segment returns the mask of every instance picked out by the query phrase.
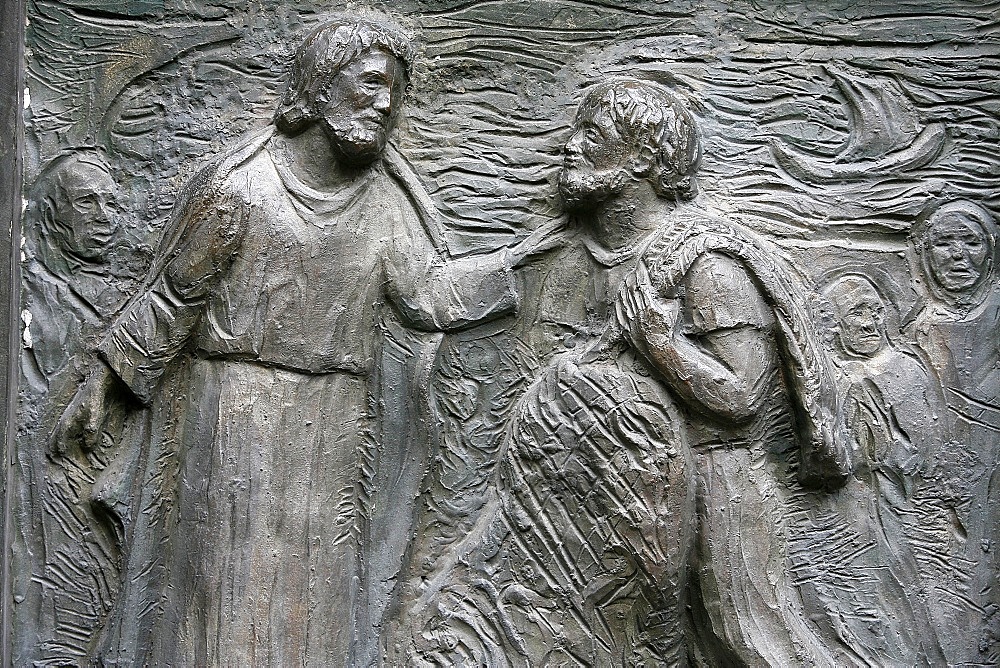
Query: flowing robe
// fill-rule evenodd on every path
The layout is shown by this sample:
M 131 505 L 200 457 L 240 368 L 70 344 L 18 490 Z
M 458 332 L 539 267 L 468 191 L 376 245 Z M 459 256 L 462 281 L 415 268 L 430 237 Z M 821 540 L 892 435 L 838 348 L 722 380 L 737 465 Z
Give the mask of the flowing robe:
M 934 549 L 939 544 L 938 535 L 950 518 L 942 510 L 936 486 L 924 476 L 929 462 L 941 444 L 944 406 L 932 376 L 915 354 L 889 343 L 873 357 L 845 357 L 841 367 L 850 427 L 859 447 L 854 473 L 842 490 L 810 499 L 810 533 L 802 541 L 804 588 L 834 613 L 828 615 L 834 635 L 864 663 L 889 663 L 895 665 L 942 665 L 947 663 L 938 634 L 940 628 L 929 609 L 939 597 L 929 587 L 940 564 Z M 823 559 L 810 565 L 809 551 L 822 553 Z
M 379 396 L 377 378 L 386 302 L 411 326 L 430 331 L 455 328 L 512 311 L 516 301 L 500 257 L 442 260 L 418 211 L 418 196 L 395 154 L 335 192 L 319 192 L 300 182 L 278 155 L 268 133 L 228 154 L 196 177 L 177 210 L 177 225 L 144 292 L 128 307 L 100 348 L 106 362 L 139 400 L 151 407 L 145 459 L 140 465 L 142 488 L 130 557 L 130 570 L 146 587 L 135 587 L 121 602 L 120 622 L 105 638 L 105 659 L 226 665 L 277 664 L 353 665 L 367 660 L 375 631 L 368 614 L 369 562 L 380 546 L 372 546 L 373 517 L 386 512 L 373 503 L 372 483 L 381 463 L 378 407 L 415 398 Z
M 1000 450 L 1000 290 L 993 285 L 994 273 L 985 280 L 982 294 L 965 304 L 949 304 L 943 299 L 935 299 L 926 304 L 913 323 L 911 334 L 928 358 L 943 387 L 949 410 L 948 427 L 952 438 L 934 453 L 929 474 L 934 487 L 931 500 L 951 514 L 951 521 L 934 534 L 928 544 L 936 553 L 936 585 L 931 598 L 938 625 L 958 630 L 946 650 L 949 662 L 976 665 L 995 665 L 1000 659 L 1000 586 L 997 581 L 998 547 L 1000 532 Z
M 826 615 L 802 594 L 800 573 L 803 567 L 795 536 L 801 533 L 805 496 L 842 485 L 851 470 L 851 448 L 843 421 L 833 369 L 813 330 L 811 317 L 790 268 L 770 245 L 749 231 L 693 209 L 679 210 L 644 254 L 642 281 L 663 298 L 680 300 L 680 329 L 687 342 L 718 361 L 715 346 L 726 346 L 728 341 L 752 341 L 739 351 L 759 369 L 751 384 L 742 390 L 740 417 L 713 413 L 687 399 L 686 436 L 693 452 L 696 486 L 698 529 L 692 572 L 693 659 L 701 665 L 850 665 L 849 652 L 808 618 Z M 757 332 L 757 336 L 739 338 L 743 331 Z M 648 340 L 648 344 L 655 360 L 655 341 Z

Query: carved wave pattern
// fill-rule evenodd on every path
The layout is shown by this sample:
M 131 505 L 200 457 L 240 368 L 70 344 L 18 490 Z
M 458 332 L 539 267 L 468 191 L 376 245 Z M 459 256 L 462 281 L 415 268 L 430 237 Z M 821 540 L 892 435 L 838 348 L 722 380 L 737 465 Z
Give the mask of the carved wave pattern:
M 398 138 L 444 213 L 455 253 L 477 251 L 558 214 L 553 185 L 565 132 L 582 89 L 602 74 L 645 77 L 673 84 L 698 110 L 705 141 L 702 185 L 723 210 L 752 214 L 751 226 L 769 232 L 901 230 L 932 196 L 972 197 L 996 205 L 1000 172 L 988 148 L 1000 135 L 996 104 L 999 42 L 994 28 L 998 2 L 943 15 L 928 3 L 903 3 L 889 12 L 849 10 L 768 9 L 753 1 L 715 10 L 693 2 L 637 8 L 601 3 L 550 0 L 546 2 L 404 3 L 392 7 L 409 15 L 423 48 L 407 116 Z M 69 145 L 105 143 L 131 158 L 118 166 L 138 180 L 133 195 L 155 230 L 171 204 L 175 191 L 202 159 L 219 151 L 231 138 L 266 123 L 282 81 L 285 58 L 300 29 L 319 20 L 322 11 L 306 2 L 268 10 L 221 9 L 231 3 L 210 2 L 134 3 L 135 17 L 113 13 L 122 3 L 34 1 L 30 17 L 30 135 L 36 167 Z M 849 62 L 861 85 L 895 87 L 910 106 L 883 109 L 895 123 L 942 124 L 949 135 L 940 154 L 913 169 L 870 173 L 861 181 L 817 187 L 789 173 L 771 151 L 775 139 L 822 160 L 872 129 L 851 126 L 851 100 L 825 66 L 832 61 Z

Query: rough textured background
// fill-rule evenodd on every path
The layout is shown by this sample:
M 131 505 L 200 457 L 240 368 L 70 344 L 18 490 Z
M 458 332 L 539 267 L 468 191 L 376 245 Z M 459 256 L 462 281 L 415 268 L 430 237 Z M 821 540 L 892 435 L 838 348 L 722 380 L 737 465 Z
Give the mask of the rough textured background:
M 3 125 L 3 138 L 0 148 L 5 164 L 12 166 L 0 191 L 2 205 L 6 243 L 20 234 L 19 215 L 21 180 L 21 164 L 20 155 L 23 137 L 20 131 L 20 97 L 23 84 L 21 63 L 23 42 L 20 38 L 24 6 L 20 3 L 6 3 L 0 13 L 0 30 L 3 36 L 5 68 L 0 78 L 3 93 L 0 97 L 0 118 Z M 9 251 L 4 257 L 4 275 L 12 278 L 5 282 L 2 299 L 4 303 L 13 303 L 12 297 L 17 291 L 16 252 L 12 243 Z M 12 461 L 11 446 L 14 440 L 11 435 L 16 431 L 13 402 L 6 401 L 2 410 L 5 433 L 3 456 L 5 462 Z M 10 398 L 14 396 L 8 389 L 15 383 L 17 365 L 12 360 L 10 350 L 3 357 L 2 373 L 5 380 L 3 396 Z M 4 603 L 0 606 L 3 617 L 2 628 L 10 629 L 10 580 L 5 568 L 2 578 Z M 7 494 L 10 489 L 6 475 L 3 482 L 4 550 L 6 554 L 10 532 L 10 508 Z M 17 313 L 15 308 L 10 308 L 7 319 L 10 337 L 16 350 Z M 8 643 L 4 641 L 3 662 L 9 662 Z
M 933 196 L 970 196 L 996 206 L 998 169 L 989 147 L 998 139 L 996 3 L 957 3 L 946 11 L 934 3 L 752 3 L 672 2 L 620 7 L 608 2 L 532 2 L 504 3 L 402 3 L 395 6 L 417 35 L 422 53 L 399 143 L 416 166 L 454 233 L 449 241 L 454 253 L 473 252 L 555 215 L 552 180 L 579 92 L 602 73 L 644 76 L 669 83 L 688 98 L 700 118 L 705 139 L 703 186 L 722 209 L 749 216 L 754 228 L 789 236 L 808 253 L 833 243 L 858 253 L 901 250 L 900 234 Z M 233 138 L 267 122 L 296 34 L 338 7 L 305 2 L 271 5 L 215 2 L 45 2 L 29 2 L 28 65 L 30 91 L 28 181 L 44 162 L 68 147 L 95 143 L 113 151 L 138 229 L 154 236 L 186 176 Z M 860 74 L 900 87 L 923 124 L 946 123 L 950 135 L 943 155 L 930 166 L 895 177 L 871 178 L 827 188 L 799 181 L 777 164 L 770 143 L 782 139 L 817 156 L 834 156 L 849 135 L 847 101 L 825 68 L 848 61 Z
M 684 99 L 700 122 L 704 156 L 699 178 L 704 206 L 777 241 L 806 278 L 819 282 L 852 267 L 867 267 L 905 324 L 919 305 L 922 287 L 907 262 L 907 234 L 917 216 L 940 200 L 966 198 L 1000 211 L 1000 2 L 941 0 L 786 2 L 700 0 L 625 2 L 574 0 L 468 1 L 398 0 L 369 6 L 392 10 L 412 32 L 419 50 L 417 69 L 397 141 L 442 213 L 450 253 L 457 256 L 493 250 L 561 214 L 554 182 L 576 105 L 586 87 L 608 74 L 665 82 Z M 166 0 L 28 0 L 25 182 L 30 185 L 48 162 L 69 149 L 95 146 L 107 152 L 131 233 L 118 287 L 126 294 L 153 249 L 179 189 L 199 167 L 243 134 L 267 124 L 284 81 L 285 66 L 301 32 L 341 8 L 364 12 L 365 5 L 306 1 Z M 440 451 L 424 484 L 419 553 L 428 570 L 478 514 L 509 410 L 538 362 L 495 327 L 447 338 L 430 381 L 438 410 Z

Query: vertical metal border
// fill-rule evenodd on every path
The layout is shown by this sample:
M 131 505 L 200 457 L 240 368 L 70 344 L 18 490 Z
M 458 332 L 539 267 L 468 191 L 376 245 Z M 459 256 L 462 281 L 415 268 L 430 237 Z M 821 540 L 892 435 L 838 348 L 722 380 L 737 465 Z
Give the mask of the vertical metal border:
M 10 574 L 12 527 L 11 497 L 17 398 L 16 384 L 17 376 L 19 276 L 19 240 L 21 236 L 23 131 L 22 116 L 24 81 L 23 48 L 25 29 L 25 0 L 0 0 L 0 250 L 0 303 L 5 307 L 0 327 L 4 342 L 0 349 L 0 395 L 4 400 L 0 406 L 0 422 L 5 426 L 2 446 L 3 468 L 0 478 L 3 517 L 2 556 L 0 575 L 0 654 L 4 666 L 11 666 L 11 609 L 13 605 Z

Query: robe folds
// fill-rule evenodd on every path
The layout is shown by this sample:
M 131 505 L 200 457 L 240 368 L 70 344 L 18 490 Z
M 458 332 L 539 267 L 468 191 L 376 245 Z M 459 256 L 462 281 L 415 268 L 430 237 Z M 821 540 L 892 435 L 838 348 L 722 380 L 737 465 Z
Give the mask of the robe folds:
M 943 627 L 956 629 L 957 641 L 947 648 L 949 664 L 994 665 L 1000 660 L 1000 583 L 997 578 L 999 561 L 997 540 L 1000 535 L 1000 401 L 997 390 L 1000 385 L 1000 288 L 995 287 L 996 273 L 993 269 L 979 290 L 959 300 L 943 298 L 940 289 L 919 311 L 909 330 L 943 387 L 948 409 L 946 425 L 951 438 L 933 453 L 927 476 L 934 489 L 931 501 L 949 521 L 941 523 L 927 544 L 933 548 L 933 572 L 936 584 L 933 594 L 935 621 Z
M 385 352 L 395 320 L 423 332 L 442 332 L 512 312 L 517 300 L 500 255 L 446 261 L 436 246 L 437 233 L 416 179 L 391 147 L 381 161 L 335 192 L 320 192 L 299 181 L 277 148 L 270 128 L 206 167 L 191 182 L 175 208 L 174 221 L 145 287 L 125 310 L 99 348 L 106 363 L 148 410 L 144 432 L 135 435 L 134 462 L 121 464 L 123 479 L 133 479 L 134 515 L 130 527 L 128 575 L 117 618 L 102 638 L 103 661 L 191 665 L 361 665 L 368 663 L 393 574 L 374 573 L 406 548 L 389 540 L 380 524 L 406 512 L 388 507 L 379 481 L 396 479 L 406 467 L 399 458 L 421 458 L 419 396 L 406 396 L 410 382 L 385 383 Z M 441 334 L 414 335 L 414 357 L 426 365 Z M 382 429 L 385 414 L 396 414 L 394 434 Z
M 599 302 L 587 306 L 609 318 L 585 346 L 553 357 L 516 404 L 497 471 L 496 490 L 478 522 L 426 584 L 402 622 L 394 656 L 417 657 L 413 665 L 531 666 L 536 665 L 744 665 L 837 665 L 841 656 L 804 617 L 791 554 L 791 514 L 805 482 L 818 487 L 837 487 L 849 476 L 852 460 L 832 367 L 813 332 L 809 313 L 785 266 L 767 244 L 751 233 L 709 217 L 692 206 L 680 208 L 628 258 L 624 257 Z M 626 334 L 628 323 L 617 321 L 627 310 L 615 307 L 630 276 L 658 294 L 684 299 L 684 325 L 690 336 L 747 327 L 768 331 L 767 366 L 758 383 L 764 390 L 748 423 L 730 425 L 690 411 Z M 747 527 L 768 527 L 767 536 L 750 535 Z
M 664 298 L 680 298 L 686 334 L 694 339 L 747 327 L 767 333 L 770 346 L 746 354 L 761 354 L 764 364 L 752 418 L 738 423 L 694 413 L 687 421 L 686 438 L 693 452 L 698 525 L 690 576 L 694 590 L 692 658 L 699 664 L 834 665 L 851 664 L 835 641 L 807 619 L 809 613 L 826 615 L 803 598 L 797 575 L 795 524 L 801 521 L 802 499 L 814 489 L 834 489 L 845 483 L 853 465 L 851 440 L 845 426 L 833 367 L 814 330 L 808 302 L 796 284 L 794 271 L 777 249 L 749 230 L 694 209 L 679 210 L 645 252 L 638 280 Z
M 816 317 L 806 293 L 796 285 L 794 269 L 774 246 L 743 227 L 697 213 L 681 216 L 647 249 L 643 267 L 652 290 L 682 299 L 686 333 L 695 340 L 748 327 L 766 333 L 769 346 L 744 352 L 764 362 L 753 416 L 742 422 L 692 414 L 686 435 L 694 454 L 699 528 L 692 567 L 694 626 L 693 656 L 699 664 L 858 666 L 886 661 L 897 665 L 938 664 L 942 658 L 924 601 L 902 598 L 902 583 L 917 576 L 912 556 L 889 539 L 870 505 L 878 491 L 859 469 L 858 442 L 851 428 L 835 367 L 816 330 Z
M 108 281 L 102 270 L 127 279 L 122 267 L 79 262 L 65 266 L 59 260 L 62 250 L 38 228 L 28 228 L 25 239 L 26 257 L 21 301 L 24 330 L 20 369 L 15 489 L 17 497 L 16 527 L 25 547 L 13 549 L 14 597 L 19 597 L 18 618 L 32 620 L 36 632 L 20 635 L 13 648 L 13 663 L 58 665 L 77 661 L 87 653 L 87 636 L 100 628 L 118 591 L 120 556 L 113 527 L 91 503 L 90 494 L 113 456 L 115 444 L 103 442 L 89 451 L 73 448 L 61 440 L 52 441 L 45 425 L 54 422 L 71 401 L 84 374 L 90 350 L 96 345 L 115 309 L 123 300 L 119 287 Z

